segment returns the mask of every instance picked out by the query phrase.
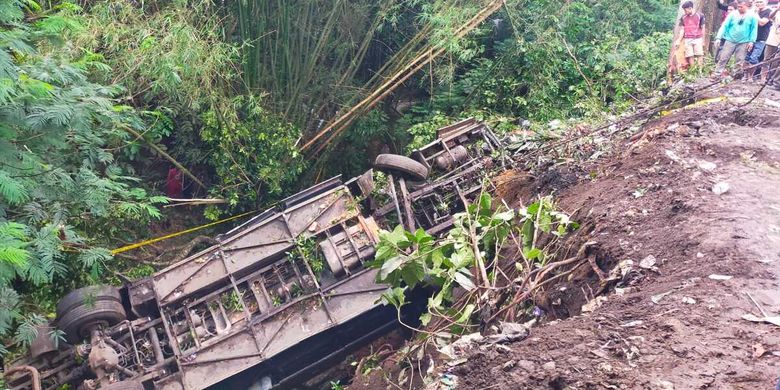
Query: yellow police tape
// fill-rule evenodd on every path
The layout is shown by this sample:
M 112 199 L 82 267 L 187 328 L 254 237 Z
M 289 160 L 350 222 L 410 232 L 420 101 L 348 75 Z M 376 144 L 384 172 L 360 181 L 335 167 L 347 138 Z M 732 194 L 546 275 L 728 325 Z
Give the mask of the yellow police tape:
M 685 109 L 704 106 L 708 104 L 715 103 L 726 102 L 724 101 L 729 100 L 728 96 L 719 96 L 715 98 L 713 98 L 700 100 L 692 104 L 672 110 L 666 111 L 661 111 L 661 116 L 666 116 L 681 110 L 685 110 Z
M 661 116 L 667 116 L 678 111 L 687 109 L 692 108 L 703 106 L 708 104 L 721 102 L 729 100 L 727 96 L 719 96 L 719 97 L 700 100 L 691 104 L 677 109 L 665 111 L 661 111 Z
M 175 237 L 213 226 L 237 219 L 258 212 L 256 211 L 250 211 L 223 219 L 174 233 L 136 243 L 111 250 L 112 255 L 118 254 L 154 243 Z

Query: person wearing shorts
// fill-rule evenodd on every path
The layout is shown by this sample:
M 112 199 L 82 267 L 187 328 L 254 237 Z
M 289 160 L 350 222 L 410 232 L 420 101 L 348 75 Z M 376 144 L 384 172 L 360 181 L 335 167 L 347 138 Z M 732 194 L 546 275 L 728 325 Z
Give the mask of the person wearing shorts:
M 684 48 L 686 63 L 683 68 L 686 69 L 695 64 L 702 66 L 704 53 L 703 44 L 705 17 L 700 13 L 694 11 L 692 1 L 685 1 L 682 5 L 684 14 L 680 19 L 679 23 L 683 31 L 679 39 L 676 44 L 678 48 L 680 44 L 684 44 Z

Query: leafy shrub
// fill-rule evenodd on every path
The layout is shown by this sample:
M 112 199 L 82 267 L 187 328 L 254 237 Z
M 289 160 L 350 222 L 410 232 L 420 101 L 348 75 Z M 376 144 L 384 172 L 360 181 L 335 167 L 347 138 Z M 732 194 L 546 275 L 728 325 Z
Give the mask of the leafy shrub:
M 103 280 L 113 260 L 110 251 L 104 248 L 119 239 L 133 239 L 143 228 L 135 230 L 127 226 L 143 227 L 162 217 L 157 206 L 167 201 L 166 197 L 156 196 L 141 188 L 132 168 L 119 151 L 132 139 L 127 130 L 142 132 L 145 127 L 143 119 L 135 109 L 117 104 L 116 98 L 124 91 L 116 85 L 95 83 L 89 80 L 83 68 L 66 60 L 53 49 L 64 43 L 59 34 L 82 25 L 70 18 L 73 6 L 62 5 L 48 14 L 29 14 L 32 25 L 24 18 L 26 12 L 39 12 L 34 2 L 3 1 L 0 10 L 0 23 L 7 27 L 0 45 L 0 198 L 0 314 L 0 338 L 8 345 L 27 345 L 35 336 L 30 330 L 45 320 L 59 295 L 68 289 Z M 33 303 L 34 310 L 19 308 L 23 303 Z
M 229 103 L 229 107 L 218 107 L 203 114 L 202 118 L 204 126 L 201 132 L 202 139 L 214 150 L 210 158 L 220 180 L 213 190 L 216 194 L 224 196 L 231 206 L 257 206 L 258 201 L 267 201 L 279 197 L 288 191 L 302 171 L 304 166 L 296 148 L 296 142 L 300 137 L 299 131 L 292 125 L 283 121 L 263 107 L 260 100 L 254 97 L 238 96 Z M 212 208 L 209 216 L 215 217 L 216 210 Z
M 507 242 L 522 242 L 520 257 L 514 266 L 520 271 L 530 272 L 534 267 L 544 265 L 550 257 L 545 246 L 540 248 L 541 236 L 545 234 L 560 237 L 579 226 L 565 214 L 556 210 L 550 197 L 542 198 L 528 206 L 515 211 L 507 208 L 503 205 L 494 205 L 490 195 L 484 192 L 476 203 L 469 205 L 468 211 L 454 215 L 454 225 L 445 238 L 438 240 L 421 229 L 411 233 L 398 226 L 392 232 L 380 231 L 375 260 L 368 265 L 378 269 L 377 282 L 389 284 L 390 288 L 382 297 L 383 301 L 399 308 L 405 304 L 405 291 L 422 284 L 434 287 L 438 290 L 428 302 L 428 311 L 420 318 L 424 326 L 435 317 L 446 317 L 449 323 L 465 326 L 470 324 L 472 312 L 478 307 L 474 299 L 462 299 L 460 304 L 454 306 L 454 289 L 459 286 L 469 294 L 495 290 L 501 252 Z

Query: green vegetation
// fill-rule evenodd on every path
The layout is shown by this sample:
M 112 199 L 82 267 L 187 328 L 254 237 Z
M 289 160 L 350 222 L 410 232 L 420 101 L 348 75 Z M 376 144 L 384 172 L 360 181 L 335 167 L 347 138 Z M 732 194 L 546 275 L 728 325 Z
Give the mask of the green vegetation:
M 324 269 L 324 258 L 319 250 L 317 242 L 313 239 L 309 237 L 298 237 L 295 241 L 295 253 L 287 253 L 288 258 L 293 262 L 297 259 L 300 259 L 307 263 L 315 275 L 320 275 Z
M 185 196 L 225 198 L 226 205 L 190 210 L 194 217 L 217 218 L 223 214 L 261 208 L 306 185 L 331 175 L 363 173 L 377 153 L 386 151 L 402 153 L 430 141 L 436 128 L 467 115 L 487 120 L 499 132 L 514 130 L 523 118 L 538 123 L 570 117 L 588 117 L 621 110 L 654 90 L 662 82 L 675 6 L 664 0 L 609 2 L 578 0 L 568 2 L 511 0 L 472 33 L 459 40 L 454 34 L 483 6 L 482 2 L 401 0 L 226 1 L 178 0 L 69 2 L 65 1 L 0 0 L 0 281 L 0 353 L 26 345 L 35 337 L 34 325 L 52 318 L 57 300 L 70 289 L 93 283 L 115 283 L 153 273 L 154 267 L 111 255 L 110 249 L 150 236 L 151 224 L 166 225 L 163 190 L 167 171 L 175 163 L 187 168 Z M 430 47 L 445 48 L 445 53 L 415 75 L 380 104 L 365 111 L 319 153 L 300 154 L 302 144 Z M 392 233 L 394 245 L 430 246 L 458 264 L 425 264 L 451 286 L 465 284 L 465 267 L 473 262 L 452 243 L 439 249 L 423 234 Z M 296 251 L 319 274 L 324 262 L 313 245 L 302 242 Z M 400 266 L 384 276 L 413 283 L 420 267 Z M 498 218 L 496 227 L 511 224 Z
M 427 325 L 434 319 L 444 319 L 446 324 L 462 328 L 472 326 L 472 314 L 486 303 L 482 296 L 501 290 L 513 290 L 519 280 L 546 265 L 556 255 L 550 252 L 554 247 L 554 240 L 579 227 L 566 214 L 556 210 L 552 198 L 546 197 L 516 211 L 508 209 L 502 204 L 495 205 L 490 195 L 484 192 L 476 203 L 470 205 L 467 211 L 454 216 L 454 226 L 443 240 L 437 240 L 420 228 L 414 233 L 405 231 L 400 225 L 391 232 L 381 231 L 375 259 L 369 266 L 378 268 L 377 281 L 389 284 L 391 288 L 382 296 L 384 303 L 396 306 L 399 310 L 406 303 L 405 292 L 421 284 L 436 288 L 437 292 L 428 302 L 428 311 L 421 316 L 422 325 Z M 510 278 L 501 270 L 507 258 L 513 261 L 520 278 Z M 522 243 L 522 249 L 515 255 L 509 258 L 503 249 L 515 243 Z M 461 288 L 466 294 L 458 297 L 454 294 L 455 288 Z
M 243 291 L 240 295 L 237 291 L 232 291 L 229 293 L 223 294 L 221 299 L 222 303 L 226 310 L 230 312 L 242 312 L 244 307 L 243 305 L 244 293 Z
M 79 9 L 69 3 L 38 14 L 33 24 L 27 21 L 25 13 L 41 11 L 35 3 L 2 0 L 0 10 L 0 22 L 4 27 L 0 41 L 0 185 L 0 306 L 0 337 L 11 336 L 15 345 L 27 345 L 35 335 L 30 329 L 53 311 L 53 299 L 69 289 L 98 281 L 105 275 L 112 257 L 106 247 L 117 241 L 132 239 L 139 234 L 125 226 L 145 226 L 162 216 L 156 205 L 166 202 L 166 198 L 152 194 L 142 187 L 130 161 L 138 153 L 126 147 L 132 135 L 126 130 L 144 131 L 146 123 L 143 113 L 116 100 L 123 91 L 118 85 L 95 83 L 87 77 L 90 60 L 70 62 L 58 49 L 63 35 L 84 26 L 71 15 Z M 35 311 L 23 305 L 27 302 L 36 302 L 38 306 Z

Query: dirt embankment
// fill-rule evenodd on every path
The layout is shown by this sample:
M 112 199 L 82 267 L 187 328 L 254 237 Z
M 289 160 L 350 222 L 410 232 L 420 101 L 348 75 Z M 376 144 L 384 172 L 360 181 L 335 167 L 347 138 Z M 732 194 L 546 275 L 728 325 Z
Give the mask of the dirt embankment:
M 731 100 L 677 111 L 643 125 L 644 138 L 619 143 L 613 154 L 595 161 L 554 168 L 554 172 L 577 175 L 576 183 L 559 184 L 555 195 L 563 209 L 575 213 L 575 220 L 583 221 L 587 239 L 598 243 L 592 254 L 603 273 L 632 270 L 602 298 L 590 286 L 599 286 L 599 275 L 593 270 L 583 277 L 589 283 L 558 284 L 544 303 L 547 319 L 558 318 L 531 329 L 530 336 L 505 348 L 481 347 L 472 352 L 465 362 L 448 370 L 462 389 L 773 389 L 780 373 L 780 326 L 743 320 L 745 314 L 776 316 L 780 313 L 780 286 L 776 277 L 780 272 L 780 110 L 772 105 L 780 99 L 780 93 L 765 90 L 755 102 L 741 109 Z M 534 180 L 521 178 L 502 191 L 511 203 L 527 200 L 529 195 L 553 189 L 542 174 Z M 752 96 L 759 86 L 732 84 L 715 93 L 733 98 Z M 580 313 L 585 302 L 595 310 Z
M 766 89 L 750 106 L 738 107 L 758 91 L 758 85 L 729 84 L 698 95 L 700 99 L 725 96 L 729 99 L 692 106 L 646 122 L 632 139 L 602 139 L 574 152 L 579 156 L 599 156 L 552 166 L 534 174 L 509 172 L 496 179 L 498 196 L 514 207 L 528 202 L 536 196 L 554 193 L 560 207 L 583 225 L 568 243 L 577 247 L 587 241 L 595 242 L 586 252 L 589 262 L 583 263 L 565 280 L 535 295 L 535 304 L 544 311 L 539 325 L 531 328 L 528 338 L 506 345 L 474 345 L 469 353 L 453 362 L 433 352 L 420 361 L 415 379 L 403 380 L 399 360 L 389 358 L 367 376 L 355 377 L 350 388 L 506 389 L 773 389 L 780 373 L 780 326 L 744 320 L 743 315 L 777 316 L 780 310 L 780 148 L 780 93 Z

